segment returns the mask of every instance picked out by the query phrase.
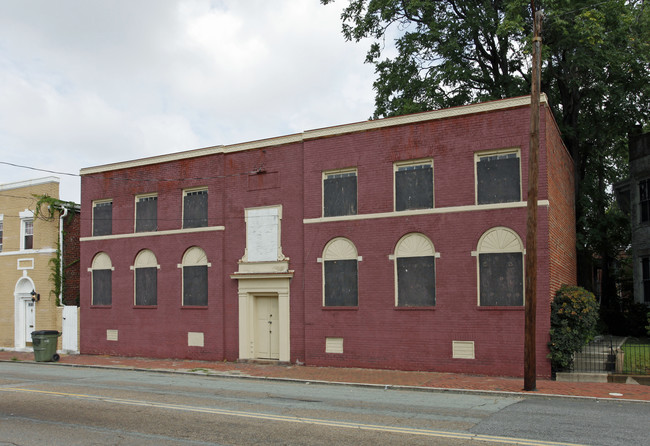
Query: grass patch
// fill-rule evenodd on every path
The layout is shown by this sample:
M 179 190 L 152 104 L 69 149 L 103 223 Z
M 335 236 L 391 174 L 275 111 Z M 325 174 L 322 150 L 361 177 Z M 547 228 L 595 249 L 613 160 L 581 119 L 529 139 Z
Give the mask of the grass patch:
M 623 373 L 636 374 L 650 374 L 650 338 L 630 338 L 625 343 L 622 347 L 621 347 L 625 354 L 623 368 Z

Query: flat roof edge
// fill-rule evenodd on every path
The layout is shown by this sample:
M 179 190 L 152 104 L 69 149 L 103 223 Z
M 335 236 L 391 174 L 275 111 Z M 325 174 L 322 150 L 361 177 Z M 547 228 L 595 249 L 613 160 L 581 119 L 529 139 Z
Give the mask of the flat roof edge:
M 0 184 L 0 191 L 22 188 L 39 185 L 51 183 L 60 183 L 60 178 L 53 176 L 49 176 L 40 178 L 9 183 Z
M 85 175 L 181 160 L 222 153 L 230 153 L 301 142 L 320 138 L 404 125 L 482 113 L 502 110 L 530 105 L 531 101 L 531 96 L 522 96 L 513 98 L 503 99 L 466 105 L 420 113 L 340 125 L 305 131 L 301 133 L 235 144 L 214 146 L 138 159 L 85 168 L 80 169 L 80 175 Z M 540 104 L 548 104 L 548 98 L 543 92 L 540 97 Z

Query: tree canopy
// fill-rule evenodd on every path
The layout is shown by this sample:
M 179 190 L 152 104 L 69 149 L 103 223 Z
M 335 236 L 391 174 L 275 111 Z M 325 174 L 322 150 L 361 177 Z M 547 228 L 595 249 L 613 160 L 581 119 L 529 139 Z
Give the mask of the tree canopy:
M 627 243 L 616 235 L 616 227 L 626 233 L 625 221 L 612 205 L 611 185 L 627 174 L 627 137 L 633 128 L 650 124 L 650 12 L 645 0 L 539 0 L 535 3 L 525 0 L 350 0 L 342 13 L 342 30 L 346 39 L 353 41 L 372 40 L 365 60 L 376 67 L 374 118 L 429 110 L 487 100 L 530 94 L 531 44 L 533 17 L 532 6 L 543 9 L 541 91 L 547 94 L 565 143 L 575 162 L 579 267 L 579 282 L 588 288 L 591 274 L 588 263 L 596 256 L 605 262 Z M 320 0 L 325 5 L 334 0 Z

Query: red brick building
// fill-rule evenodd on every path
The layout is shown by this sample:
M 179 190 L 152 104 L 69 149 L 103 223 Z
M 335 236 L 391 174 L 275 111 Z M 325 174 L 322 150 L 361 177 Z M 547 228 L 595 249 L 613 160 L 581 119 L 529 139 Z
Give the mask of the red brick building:
M 530 97 L 523 97 L 316 130 L 266 140 L 208 148 L 82 169 L 81 286 L 81 352 L 87 353 L 225 360 L 271 359 L 315 365 L 369 367 L 511 375 L 523 374 L 524 272 Z M 539 376 L 550 376 L 548 359 L 549 301 L 561 283 L 575 283 L 575 230 L 573 194 L 573 163 L 564 146 L 546 100 L 542 97 L 538 220 L 537 359 Z

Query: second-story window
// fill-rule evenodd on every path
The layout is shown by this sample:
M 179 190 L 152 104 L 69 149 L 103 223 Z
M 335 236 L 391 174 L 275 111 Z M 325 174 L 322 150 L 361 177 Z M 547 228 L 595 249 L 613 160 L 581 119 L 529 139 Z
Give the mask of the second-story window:
M 640 218 L 640 222 L 650 222 L 650 179 L 646 179 L 639 182 L 639 191 L 640 201 L 639 208 Z
M 342 170 L 327 172 L 323 173 L 323 216 L 326 217 L 352 215 L 357 215 L 357 173 L 355 169 Z
M 33 249 L 33 239 L 34 235 L 33 220 L 31 219 L 27 219 L 22 221 L 23 236 L 23 244 L 22 248 L 26 250 Z
M 184 191 L 183 210 L 183 228 L 208 227 L 208 189 L 194 189 Z
M 157 195 L 144 195 L 136 197 L 136 217 L 135 232 L 149 232 L 157 230 Z
M 506 151 L 504 152 L 498 152 L 477 154 L 476 157 L 477 204 L 483 204 L 513 202 L 521 200 L 520 161 L 518 151 Z
M 101 200 L 93 202 L 93 236 L 112 235 L 112 200 Z
M 394 169 L 395 171 L 394 176 L 395 210 L 397 211 L 433 208 L 433 164 L 431 160 L 426 161 L 414 161 L 395 164 Z

